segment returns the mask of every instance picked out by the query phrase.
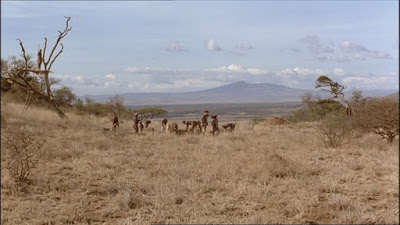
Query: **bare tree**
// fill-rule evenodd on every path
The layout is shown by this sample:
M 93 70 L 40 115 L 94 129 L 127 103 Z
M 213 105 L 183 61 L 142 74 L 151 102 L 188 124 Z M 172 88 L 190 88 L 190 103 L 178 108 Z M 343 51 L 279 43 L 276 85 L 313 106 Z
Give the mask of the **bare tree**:
M 350 99 L 350 104 L 352 108 L 353 114 L 353 115 L 357 116 L 358 111 L 357 113 L 359 107 L 365 104 L 366 100 L 363 96 L 361 90 L 353 90 L 352 93 L 352 95 Z
M 112 109 L 114 109 L 118 111 L 118 117 L 121 118 L 121 113 L 124 109 L 124 97 L 122 97 L 119 95 L 115 95 L 115 96 L 110 98 L 109 105 Z
M 312 93 L 309 92 L 305 93 L 302 97 L 301 95 L 302 103 L 307 105 L 308 107 L 308 108 L 313 115 L 315 110 L 316 105 L 315 102 L 316 102 L 312 95 Z
M 379 135 L 382 139 L 386 139 L 391 144 L 394 140 L 395 136 L 399 134 L 399 102 L 392 99 L 385 98 L 381 99 L 377 99 L 368 101 L 366 103 L 359 107 L 357 116 L 355 119 L 355 125 L 362 130 L 366 132 L 373 132 Z
M 95 112 L 94 104 L 95 104 L 94 100 L 88 97 L 86 97 L 85 100 L 86 104 L 85 108 L 88 113 L 89 119 L 90 119 L 92 113 L 93 115 Z
M 21 49 L 23 58 L 25 63 L 23 69 L 8 74 L 6 78 L 10 83 L 14 83 L 18 85 L 23 89 L 27 90 L 27 94 L 26 105 L 31 101 L 32 95 L 38 95 L 42 97 L 49 104 L 53 106 L 57 113 L 62 119 L 67 117 L 64 113 L 59 107 L 54 99 L 53 94 L 51 88 L 52 84 L 52 80 L 49 76 L 52 66 L 59 56 L 63 51 L 64 47 L 61 41 L 68 33 L 72 29 L 69 25 L 70 17 L 66 17 L 66 25 L 64 31 L 58 31 L 59 33 L 58 37 L 54 45 L 50 50 L 49 56 L 46 59 L 47 42 L 47 38 L 45 38 L 43 52 L 41 48 L 38 53 L 37 68 L 35 68 L 29 64 L 30 57 L 26 53 L 23 43 L 20 39 L 18 39 Z M 42 88 L 36 84 L 40 83 L 45 86 Z M 56 52 L 58 45 L 62 47 Z M 37 82 L 38 79 L 41 82 Z
M 324 91 L 328 92 L 332 94 L 334 99 L 335 98 L 341 100 L 344 104 L 346 108 L 346 114 L 350 116 L 351 114 L 351 109 L 349 104 L 347 100 L 345 99 L 343 91 L 346 88 L 342 85 L 341 85 L 337 82 L 332 81 L 329 77 L 322 75 L 317 78 L 315 88 L 320 88 Z M 328 89 L 323 89 L 326 88 Z

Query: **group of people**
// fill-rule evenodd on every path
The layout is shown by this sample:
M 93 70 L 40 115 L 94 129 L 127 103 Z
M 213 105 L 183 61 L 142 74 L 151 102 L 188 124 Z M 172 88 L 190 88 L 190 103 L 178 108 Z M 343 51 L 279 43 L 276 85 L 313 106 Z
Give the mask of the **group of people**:
M 206 132 L 206 127 L 207 129 L 208 123 L 209 111 L 207 110 L 206 109 L 203 113 L 201 120 L 201 123 L 203 134 Z M 218 121 L 217 116 L 216 114 L 211 116 L 212 120 L 211 124 L 212 128 L 212 134 L 215 135 L 215 133 L 220 133 L 218 125 Z
M 203 134 L 205 133 L 208 125 L 209 110 L 205 110 L 201 118 L 201 130 Z M 134 123 L 133 127 L 135 132 L 135 133 L 139 133 L 140 132 L 138 131 L 143 129 L 143 124 L 139 118 L 138 117 L 138 113 L 135 113 L 133 121 Z M 218 120 L 217 115 L 211 115 L 212 120 L 211 124 L 212 128 L 212 133 L 213 135 L 218 134 L 220 133 L 218 125 Z M 114 117 L 112 121 L 113 122 L 113 126 L 112 130 L 116 132 L 117 127 L 119 127 L 119 121 L 117 116 L 114 112 Z M 163 127 L 166 125 L 168 120 L 165 117 L 162 121 Z M 187 125 L 187 130 L 189 125 L 194 125 L 189 123 L 187 123 L 183 122 Z

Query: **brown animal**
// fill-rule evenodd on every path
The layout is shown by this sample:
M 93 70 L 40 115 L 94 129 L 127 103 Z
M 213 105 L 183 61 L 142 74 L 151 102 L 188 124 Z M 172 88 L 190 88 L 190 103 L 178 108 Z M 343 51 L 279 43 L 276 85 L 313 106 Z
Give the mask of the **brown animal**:
M 212 126 L 212 134 L 215 135 L 215 133 L 219 133 L 218 134 L 220 133 L 218 125 L 218 122 L 217 115 L 211 116 L 212 120 L 213 119 L 211 124 Z
M 202 131 L 201 125 L 201 121 L 197 120 L 198 121 L 193 121 L 193 128 L 192 126 L 193 131 L 197 133 L 201 133 Z
M 194 121 L 183 121 L 183 124 L 187 125 L 186 126 L 186 131 L 188 131 L 192 133 L 193 131 L 193 127 Z
M 144 126 L 141 120 L 139 120 L 138 123 L 138 128 L 140 133 L 144 132 L 143 131 Z
M 133 121 L 134 123 L 133 127 L 136 134 L 139 132 L 139 121 L 140 121 L 138 117 L 138 113 L 135 113 Z
M 148 127 L 151 122 L 150 120 L 146 120 L 144 126 L 145 128 L 149 128 Z
M 167 132 L 171 133 L 173 132 L 178 133 L 178 124 L 176 122 L 168 121 L 166 127 L 166 132 L 169 133 Z
M 144 126 L 143 131 L 147 131 L 145 132 L 149 131 L 154 132 L 155 129 L 151 127 L 149 127 L 149 124 L 152 122 L 150 120 L 146 120 Z
M 222 126 L 222 128 L 226 131 L 228 131 L 233 132 L 235 128 L 235 124 L 231 123 L 229 123 Z
M 162 131 L 166 131 L 166 124 L 167 126 L 168 119 L 164 118 L 163 118 L 161 122 L 162 126 L 161 129 Z
M 182 130 L 178 129 L 176 133 L 177 133 L 178 137 L 179 136 L 185 135 L 188 131 L 186 130 Z

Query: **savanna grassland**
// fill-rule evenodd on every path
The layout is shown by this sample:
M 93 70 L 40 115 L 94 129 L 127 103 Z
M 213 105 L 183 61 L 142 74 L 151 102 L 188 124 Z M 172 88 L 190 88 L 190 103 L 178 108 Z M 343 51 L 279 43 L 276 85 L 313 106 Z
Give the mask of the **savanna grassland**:
M 249 121 L 239 121 L 234 133 L 222 133 L 218 136 L 206 135 L 190 135 L 180 136 L 159 132 L 160 124 L 157 120 L 149 125 L 157 131 L 135 136 L 132 127 L 133 121 L 123 121 L 116 132 L 104 131 L 103 127 L 111 127 L 110 119 L 83 116 L 67 113 L 69 119 L 61 120 L 54 112 L 32 107 L 23 115 L 21 105 L 9 103 L 2 105 L 1 133 L 2 137 L 1 204 L 1 224 L 140 224 L 163 223 L 314 223 L 399 223 L 399 173 L 398 138 L 393 145 L 372 135 L 362 136 L 341 147 L 327 148 L 317 135 L 316 122 L 279 125 L 258 124 L 253 129 Z M 29 133 L 42 142 L 36 167 L 30 173 L 27 181 L 17 182 L 5 167 L 8 151 L 3 141 L 15 131 Z M 181 129 L 183 124 L 178 120 Z

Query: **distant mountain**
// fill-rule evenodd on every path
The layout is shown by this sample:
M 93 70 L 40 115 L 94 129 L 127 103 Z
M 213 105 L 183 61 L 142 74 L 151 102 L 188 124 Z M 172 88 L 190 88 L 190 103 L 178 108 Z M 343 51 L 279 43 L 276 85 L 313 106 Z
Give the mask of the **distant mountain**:
M 121 94 L 124 98 L 125 105 L 137 106 L 146 105 L 170 105 L 193 104 L 204 104 L 227 103 L 273 103 L 296 102 L 301 102 L 301 95 L 311 90 L 290 88 L 286 86 L 266 83 L 247 83 L 242 81 L 222 86 L 201 91 L 174 93 L 129 93 Z M 89 95 L 87 96 L 98 102 L 104 102 L 109 100 L 112 95 Z
M 248 83 L 242 81 L 222 86 L 201 91 L 174 93 L 161 93 L 157 92 L 151 93 L 129 93 L 121 94 L 124 98 L 125 105 L 134 106 L 139 106 L 172 105 L 199 104 L 214 104 L 218 103 L 222 104 L 245 103 L 276 103 L 301 102 L 301 96 L 307 92 L 316 93 L 316 90 L 312 90 L 292 88 L 280 85 L 265 83 Z M 364 96 L 372 96 L 381 97 L 394 92 L 392 91 L 368 91 L 363 93 Z M 114 95 L 89 95 L 87 96 L 98 102 L 103 102 L 108 101 Z

